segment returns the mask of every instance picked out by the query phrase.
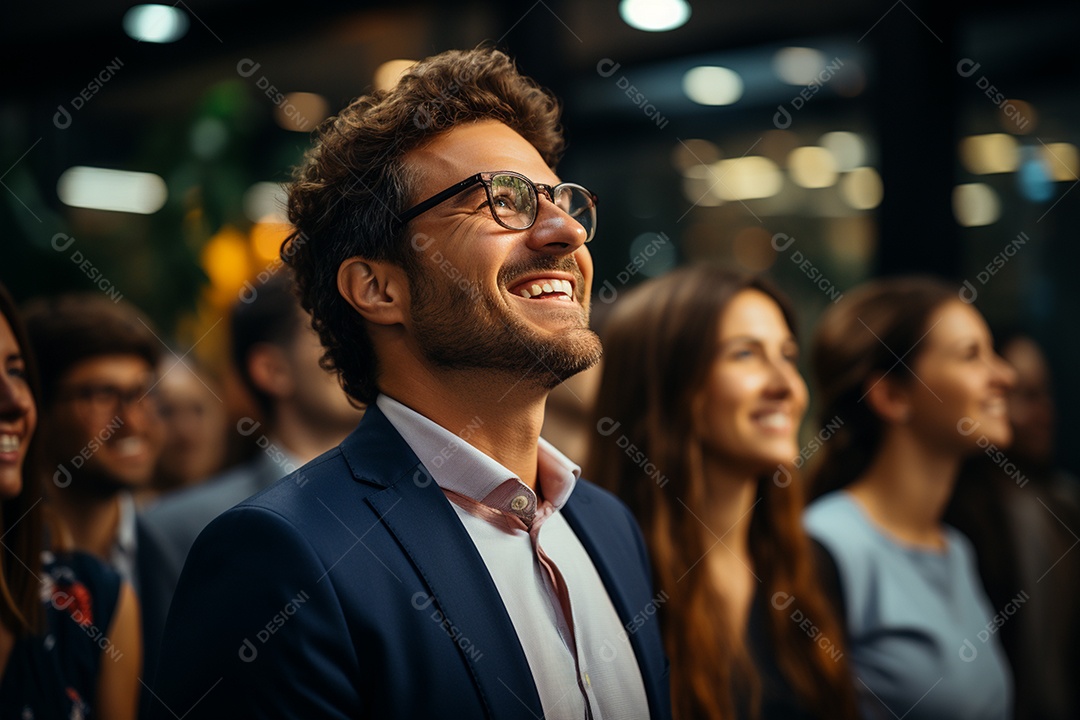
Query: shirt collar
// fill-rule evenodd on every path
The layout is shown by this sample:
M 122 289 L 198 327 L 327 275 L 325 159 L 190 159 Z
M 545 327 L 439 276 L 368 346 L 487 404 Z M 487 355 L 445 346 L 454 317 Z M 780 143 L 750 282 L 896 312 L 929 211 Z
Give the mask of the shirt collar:
M 483 421 L 479 418 L 455 434 L 400 402 L 381 393 L 376 400 L 376 404 L 414 452 L 440 488 L 454 492 L 479 502 L 509 479 L 521 480 L 500 463 L 482 452 L 467 441 Z M 559 510 L 569 498 L 580 475 L 580 468 L 544 439 L 538 438 L 538 485 L 545 500 Z M 521 482 L 522 489 L 532 496 L 534 492 Z

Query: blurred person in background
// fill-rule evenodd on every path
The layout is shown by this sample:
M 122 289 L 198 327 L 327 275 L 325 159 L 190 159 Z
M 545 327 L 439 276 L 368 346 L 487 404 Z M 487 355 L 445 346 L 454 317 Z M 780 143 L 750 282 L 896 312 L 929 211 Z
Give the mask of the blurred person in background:
M 132 585 L 141 603 L 144 677 L 149 677 L 156 661 L 158 644 L 173 588 L 163 570 L 170 558 L 147 527 L 137 519 L 133 493 L 150 486 L 164 440 L 164 428 L 159 416 L 155 392 L 156 374 L 163 348 L 146 318 L 126 301 L 115 302 L 99 294 L 70 294 L 29 303 L 24 316 L 41 377 L 40 427 L 48 500 L 67 539 L 74 547 L 104 560 Z
M 1016 689 L 1016 717 L 1020 720 L 1063 720 L 1077 717 L 1080 710 L 1080 689 L 1075 681 L 1080 671 L 1080 620 L 1075 611 L 1080 603 L 1080 554 L 1073 552 L 1080 526 L 1076 479 L 1056 466 L 1054 459 L 1055 408 L 1049 367 L 1041 348 L 1025 334 L 1013 334 L 999 339 L 999 353 L 1015 369 L 1017 381 L 1009 394 L 1009 416 L 1014 442 L 1005 450 L 982 440 L 983 451 L 964 468 L 946 519 L 970 537 L 979 555 L 979 569 L 994 607 L 1009 608 L 1008 621 L 997 632 L 1013 667 Z
M 808 403 L 807 387 L 797 368 L 799 351 L 791 305 L 767 281 L 712 267 L 698 265 L 642 284 L 615 305 L 603 335 L 605 357 L 586 472 L 626 501 L 644 529 L 660 591 L 671 597 L 659 607 L 672 674 L 673 701 L 676 718 L 855 719 L 855 693 L 842 645 L 842 630 L 818 581 L 810 544 L 802 528 L 803 492 L 792 465 L 799 453 L 798 430 Z M 814 625 L 813 635 L 799 625 L 803 618 Z
M 1013 680 L 993 622 L 1001 609 L 990 605 L 977 573 L 974 553 L 968 539 L 942 519 L 964 461 L 981 452 L 981 439 L 1006 447 L 1011 437 L 1006 400 L 1015 374 L 994 351 L 990 332 L 978 310 L 960 300 L 956 290 L 934 279 L 905 277 L 873 281 L 849 292 L 821 317 L 813 342 L 812 366 L 821 402 L 820 417 L 838 427 L 823 448 L 813 487 L 820 496 L 806 510 L 805 525 L 836 566 L 830 573 L 847 630 L 848 657 L 858 682 L 862 717 L 880 718 L 1004 720 L 1013 716 Z
M 144 518 L 174 560 L 164 568 L 175 571 L 174 584 L 194 539 L 215 517 L 340 443 L 354 429 L 364 413 L 352 404 L 334 375 L 320 367 L 322 347 L 294 293 L 291 274 L 283 271 L 234 304 L 231 314 L 231 351 L 236 370 L 260 409 L 262 421 L 243 417 L 234 428 L 227 429 L 242 434 L 256 449 L 252 459 L 192 489 L 167 496 L 144 512 Z
M 164 357 L 158 369 L 160 379 L 156 388 L 161 418 L 165 425 L 165 442 L 160 456 L 152 490 L 139 495 L 140 504 L 153 499 L 159 495 L 195 486 L 221 471 L 226 461 L 229 433 L 227 409 L 223 400 L 221 385 L 208 369 L 190 354 L 181 359 L 174 353 Z
M 42 501 L 41 478 L 35 469 L 38 383 L 27 337 L 7 290 L 0 284 L 0 530 L 5 542 L 0 557 L 0 719 L 68 720 L 72 718 L 107 718 L 131 720 L 135 717 L 141 657 L 138 602 L 131 587 L 103 563 L 89 555 L 62 547 L 56 532 L 46 532 L 46 508 Z

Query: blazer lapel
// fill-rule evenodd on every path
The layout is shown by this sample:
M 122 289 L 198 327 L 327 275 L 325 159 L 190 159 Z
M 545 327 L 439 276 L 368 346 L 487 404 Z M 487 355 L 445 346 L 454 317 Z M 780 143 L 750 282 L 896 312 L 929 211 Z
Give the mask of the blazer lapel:
M 475 545 L 450 504 L 411 449 L 375 404 L 369 406 L 357 430 L 342 445 L 343 454 L 358 481 L 384 486 L 382 491 L 369 495 L 366 500 L 423 577 L 434 603 L 478 653 L 468 653 L 448 637 L 465 659 L 491 717 L 527 717 L 522 708 L 540 718 L 543 711 L 529 665 L 502 600 Z

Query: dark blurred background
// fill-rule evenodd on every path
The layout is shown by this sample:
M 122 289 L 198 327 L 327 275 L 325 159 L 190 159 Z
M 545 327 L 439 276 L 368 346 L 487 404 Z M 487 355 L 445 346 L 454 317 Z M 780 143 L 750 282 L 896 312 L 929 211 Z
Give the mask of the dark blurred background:
M 283 235 L 279 186 L 305 151 L 317 122 L 378 83 L 393 82 L 403 65 L 439 51 L 493 41 L 564 100 L 569 149 L 559 175 L 583 183 L 600 196 L 600 231 L 594 245 L 598 316 L 619 291 L 680 264 L 712 259 L 771 274 L 795 300 L 807 332 L 823 308 L 859 281 L 882 274 L 927 272 L 956 280 L 1001 333 L 1021 327 L 1045 347 L 1056 376 L 1061 460 L 1077 473 L 1080 450 L 1068 440 L 1080 429 L 1080 377 L 1071 371 L 1080 346 L 1072 315 L 1080 306 L 1076 230 L 1079 220 L 1080 6 L 1074 2 L 924 2 L 915 0 L 723 3 L 694 0 L 467 2 L 458 5 L 410 2 L 268 4 L 242 0 L 192 0 L 132 14 L 130 1 L 8 3 L 0 46 L 5 79 L 0 114 L 0 217 L 5 227 L 0 278 L 19 299 L 81 288 L 124 297 L 147 311 L 183 353 L 222 358 L 227 339 L 220 321 L 247 279 L 277 272 L 276 252 Z M 672 30 L 648 31 L 630 24 L 676 23 Z

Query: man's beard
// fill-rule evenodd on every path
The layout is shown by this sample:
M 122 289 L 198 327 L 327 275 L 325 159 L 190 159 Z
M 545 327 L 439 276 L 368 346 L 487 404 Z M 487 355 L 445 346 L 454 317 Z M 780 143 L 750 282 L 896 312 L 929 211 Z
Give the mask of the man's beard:
M 601 357 L 600 339 L 588 328 L 587 317 L 575 300 L 574 307 L 581 311 L 581 324 L 551 338 L 544 337 L 520 318 L 506 311 L 497 296 L 459 277 L 455 279 L 424 267 L 413 267 L 411 273 L 412 318 L 418 344 L 426 359 L 445 369 L 483 368 L 514 376 L 524 384 L 550 390 L 568 378 L 594 365 Z M 505 268 L 499 275 L 499 286 L 503 287 L 524 274 L 547 271 L 572 272 L 575 276 L 575 292 L 584 292 L 584 280 L 574 260 L 567 257 L 563 259 Z

